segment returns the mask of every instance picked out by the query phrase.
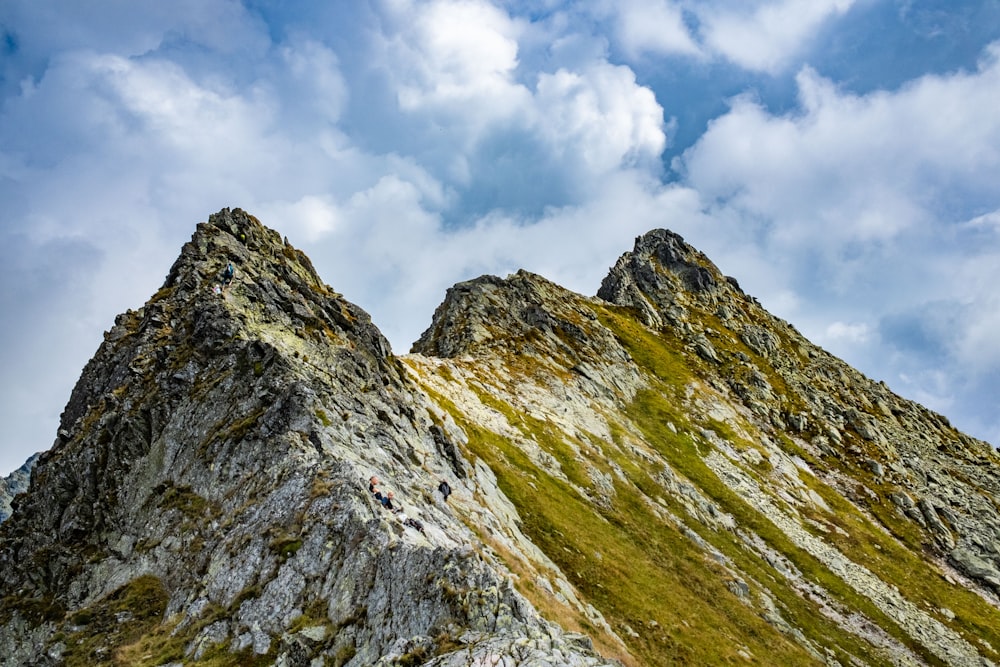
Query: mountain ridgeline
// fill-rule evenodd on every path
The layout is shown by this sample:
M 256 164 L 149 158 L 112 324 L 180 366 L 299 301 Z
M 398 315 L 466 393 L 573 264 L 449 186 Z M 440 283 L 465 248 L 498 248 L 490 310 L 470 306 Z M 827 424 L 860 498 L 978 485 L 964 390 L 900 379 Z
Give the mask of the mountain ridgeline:
M 367 314 L 322 282 L 306 256 L 241 209 L 225 209 L 199 224 L 159 290 L 141 309 L 120 314 L 70 396 L 53 446 L 35 460 L 27 490 L 19 480 L 0 537 L 0 665 L 205 665 L 506 667 L 720 665 L 1000 665 L 1000 458 L 991 446 L 958 432 L 942 417 L 868 379 L 771 315 L 682 238 L 664 229 L 648 232 L 613 267 L 594 298 L 581 296 L 529 272 L 479 278 L 453 286 L 409 354 L 396 356 Z M 368 488 L 373 474 L 402 512 L 385 509 Z M 228 263 L 237 267 L 232 285 L 219 282 Z

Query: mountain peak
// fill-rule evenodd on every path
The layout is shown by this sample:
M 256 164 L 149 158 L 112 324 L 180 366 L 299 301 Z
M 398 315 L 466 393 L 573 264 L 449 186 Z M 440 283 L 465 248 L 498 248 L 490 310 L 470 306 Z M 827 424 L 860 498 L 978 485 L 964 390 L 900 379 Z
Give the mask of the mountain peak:
M 634 249 L 622 255 L 603 281 L 598 293 L 599 297 L 615 304 L 635 308 L 647 324 L 655 326 L 662 324 L 662 315 L 675 303 L 679 294 L 686 293 L 705 300 L 727 291 L 742 293 L 735 279 L 723 276 L 717 267 L 702 253 L 686 243 L 680 235 L 666 229 L 656 229 L 636 238 Z
M 120 315 L 71 394 L 54 446 L 34 463 L 29 489 L 12 500 L 13 514 L 0 525 L 0 665 L 296 665 L 464 667 L 473 664 L 657 667 L 670 664 L 989 665 L 1000 663 L 1000 459 L 990 446 L 959 433 L 943 418 L 873 382 L 771 315 L 681 237 L 664 229 L 644 234 L 610 271 L 596 298 L 581 296 L 527 271 L 466 281 L 451 288 L 411 353 L 397 358 L 366 313 L 321 282 L 308 258 L 244 211 L 224 209 L 198 226 L 159 290 L 141 309 Z M 373 495 L 393 496 L 394 512 Z
M 567 330 L 570 321 L 587 315 L 572 316 L 577 295 L 536 274 L 521 270 L 505 279 L 489 275 L 460 283 L 448 289 L 444 300 L 435 312 L 430 326 L 413 345 L 412 351 L 430 356 L 453 357 L 465 354 L 489 354 L 491 350 L 510 348 L 523 349 L 532 335 L 558 328 Z M 554 318 L 551 311 L 557 306 L 562 306 L 564 318 Z
M 223 209 L 198 226 L 172 266 L 161 289 L 139 311 L 129 311 L 116 318 L 115 325 L 105 336 L 106 343 L 86 367 L 61 418 L 60 438 L 65 438 L 96 401 L 130 375 L 169 371 L 184 377 L 192 373 L 191 356 L 232 352 L 250 346 L 256 349 L 272 348 L 288 356 L 314 357 L 345 348 L 385 371 L 392 348 L 364 310 L 347 301 L 320 280 L 307 256 L 246 212 L 238 209 Z M 228 286 L 224 273 L 230 264 L 235 272 Z M 110 358 L 126 349 L 128 358 Z
M 13 515 L 0 526 L 0 643 L 7 648 L 0 665 L 79 664 L 307 664 L 316 660 L 339 665 L 414 664 L 432 659 L 446 667 L 513 651 L 535 661 L 566 659 L 581 666 L 610 667 L 585 640 L 546 622 L 510 583 L 508 570 L 462 519 L 471 514 L 500 523 L 476 498 L 498 498 L 494 481 L 461 454 L 462 432 L 420 391 L 365 312 L 320 282 L 307 257 L 243 211 L 225 209 L 198 226 L 158 292 L 140 309 L 119 316 L 71 394 L 54 447 L 38 458 L 29 490 L 15 498 Z M 373 474 L 401 512 L 384 509 L 368 488 Z M 455 491 L 447 504 L 436 487 L 446 479 Z M 225 284 L 224 270 L 230 262 L 236 269 L 230 285 Z

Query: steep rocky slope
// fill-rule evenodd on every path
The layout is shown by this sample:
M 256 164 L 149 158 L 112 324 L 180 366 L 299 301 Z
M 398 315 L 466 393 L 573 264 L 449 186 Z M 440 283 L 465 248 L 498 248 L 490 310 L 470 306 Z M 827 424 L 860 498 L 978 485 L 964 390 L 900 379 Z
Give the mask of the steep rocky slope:
M 640 664 L 714 664 L 744 660 L 770 664 L 995 664 L 1000 641 L 997 605 L 997 456 L 992 447 L 956 432 L 944 418 L 901 398 L 805 340 L 793 327 L 769 315 L 706 258 L 669 231 L 657 230 L 640 237 L 606 277 L 596 299 L 587 299 L 524 272 L 503 280 L 487 277 L 453 287 L 410 358 L 414 375 L 470 434 L 469 455 L 488 461 L 521 514 L 522 528 L 609 623 Z M 546 597 L 545 562 L 531 570 L 539 585 L 532 599 Z
M 397 358 L 365 313 L 320 282 L 306 257 L 243 211 L 224 210 L 199 227 L 157 294 L 141 310 L 121 315 L 70 397 L 55 446 L 37 462 L 29 491 L 13 500 L 13 516 L 0 526 L 0 665 L 56 664 L 221 665 L 673 665 L 677 664 L 988 665 L 1000 662 L 998 457 L 990 446 L 957 433 L 944 419 L 867 379 L 769 314 L 679 237 L 662 229 L 647 233 L 614 266 L 595 299 L 575 294 L 531 273 L 481 278 L 453 286 L 411 353 Z M 375 503 L 366 487 L 372 473 L 423 526 L 422 533 Z M 229 260 L 238 267 L 235 285 L 219 294 L 212 289 Z M 455 490 L 446 503 L 435 488 L 442 479 Z
M 2 665 L 321 664 L 349 665 L 406 664 L 463 665 L 494 654 L 515 655 L 526 664 L 605 665 L 582 636 L 567 635 L 541 618 L 512 586 L 502 567 L 434 493 L 436 474 L 472 467 L 460 459 L 445 428 L 432 422 L 428 405 L 367 315 L 321 283 L 305 256 L 242 211 L 223 211 L 198 227 L 158 293 L 140 310 L 121 315 L 77 383 L 64 413 L 56 445 L 37 461 L 30 491 L 14 500 L 14 515 L 0 526 L 0 644 Z M 419 532 L 374 503 L 366 484 L 375 472 L 425 531 Z M 238 267 L 234 286 L 218 294 L 212 289 L 229 261 Z

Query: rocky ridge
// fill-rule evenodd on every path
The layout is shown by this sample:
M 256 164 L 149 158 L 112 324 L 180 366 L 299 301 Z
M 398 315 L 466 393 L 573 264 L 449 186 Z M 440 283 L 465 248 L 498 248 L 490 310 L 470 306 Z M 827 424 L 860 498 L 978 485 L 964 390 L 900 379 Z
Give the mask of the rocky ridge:
M 436 474 L 453 480 L 458 459 L 445 425 L 433 425 L 428 405 L 367 315 L 321 283 L 305 256 L 239 209 L 221 211 L 199 226 L 157 294 L 142 309 L 121 315 L 79 380 L 63 415 L 57 443 L 37 461 L 30 492 L 15 498 L 13 516 L 0 527 L 0 566 L 3 570 L 0 644 L 8 648 L 0 665 L 187 664 L 375 665 L 399 664 L 467 665 L 485 655 L 516 655 L 522 664 L 609 665 L 590 650 L 588 641 L 543 620 L 511 584 L 503 569 L 448 506 L 429 492 Z M 424 531 L 417 531 L 377 505 L 368 492 L 367 479 L 375 471 Z M 239 268 L 230 289 L 215 294 L 219 274 L 229 260 Z
M 817 660 L 833 664 L 995 664 L 997 643 L 957 619 L 952 588 L 966 586 L 963 615 L 996 617 L 997 517 L 997 454 L 990 446 L 955 431 L 946 419 L 896 395 L 805 340 L 792 326 L 770 315 L 705 257 L 668 230 L 655 230 L 639 238 L 606 277 L 596 299 L 586 299 L 523 272 L 504 280 L 486 277 L 453 287 L 408 361 L 432 395 L 447 395 L 458 413 L 502 436 L 528 458 L 518 471 L 569 483 L 568 497 L 579 497 L 612 522 L 624 488 L 639 489 L 652 521 L 667 521 L 719 565 L 731 591 Z M 816 640 L 817 629 L 806 629 L 809 615 L 826 617 L 858 643 L 856 650 Z M 736 549 L 752 553 L 783 581 L 773 585 L 734 558 Z M 659 472 L 654 486 L 628 467 L 636 462 Z M 812 601 L 814 609 L 796 609 L 787 600 L 789 590 Z M 636 628 L 611 620 L 616 630 L 628 637 Z M 586 576 L 569 579 L 587 590 Z M 557 558 L 558 566 L 569 570 L 569 559 Z M 641 540 L 645 527 L 627 537 Z
M 654 229 L 619 260 L 592 299 L 523 271 L 503 279 L 487 275 L 452 287 L 410 354 L 396 357 L 366 314 L 322 283 L 303 254 L 239 209 L 222 211 L 198 227 L 160 290 L 141 310 L 120 316 L 71 396 L 54 447 L 38 459 L 30 491 L 14 500 L 14 515 L 0 527 L 0 643 L 12 649 L 0 664 L 519 665 L 825 664 L 830 665 L 988 665 L 1000 662 L 998 456 L 990 446 L 955 431 L 946 419 L 896 395 L 805 340 L 791 325 L 775 318 L 675 233 Z M 376 473 L 424 530 L 420 532 L 374 504 L 364 480 Z M 218 295 L 213 288 L 228 260 L 238 267 L 236 283 Z M 446 503 L 435 489 L 440 479 L 455 490 Z

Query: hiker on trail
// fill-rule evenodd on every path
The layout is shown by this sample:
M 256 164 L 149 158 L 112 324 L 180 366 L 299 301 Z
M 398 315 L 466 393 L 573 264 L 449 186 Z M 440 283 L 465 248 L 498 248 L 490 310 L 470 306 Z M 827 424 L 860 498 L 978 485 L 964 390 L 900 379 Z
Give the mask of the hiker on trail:
M 392 501 L 394 495 L 391 491 L 386 494 L 382 496 L 381 501 L 383 507 L 394 512 L 402 510 L 396 508 Z
M 452 492 L 450 485 L 446 481 L 442 480 L 439 485 L 438 489 L 441 493 L 445 502 L 447 502 L 448 498 Z
M 230 261 L 226 267 L 222 275 L 222 284 L 224 289 L 228 288 L 231 284 L 233 280 L 235 273 L 235 269 L 232 263 Z
M 369 480 L 369 491 L 374 497 L 378 501 L 382 503 L 383 499 L 383 495 L 378 488 L 379 481 L 376 476 L 371 476 Z

